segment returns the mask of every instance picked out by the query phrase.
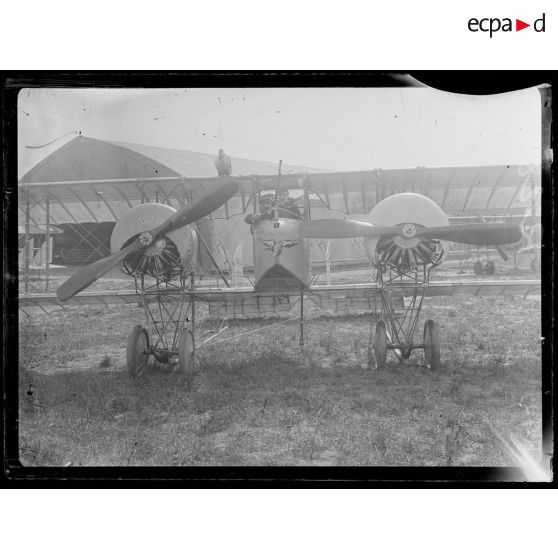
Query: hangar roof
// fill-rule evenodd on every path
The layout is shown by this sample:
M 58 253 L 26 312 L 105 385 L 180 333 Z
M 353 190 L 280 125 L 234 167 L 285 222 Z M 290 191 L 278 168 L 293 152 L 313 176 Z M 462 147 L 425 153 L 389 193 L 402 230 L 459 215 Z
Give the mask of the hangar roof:
M 20 182 L 29 183 L 59 182 L 135 178 L 174 177 L 178 176 L 194 178 L 217 176 L 214 164 L 215 155 L 191 151 L 96 139 L 84 136 L 78 136 L 61 147 L 36 165 L 21 178 Z M 278 163 L 244 159 L 232 156 L 233 175 L 277 174 Z M 282 172 L 314 172 L 320 170 L 301 166 L 283 165 Z

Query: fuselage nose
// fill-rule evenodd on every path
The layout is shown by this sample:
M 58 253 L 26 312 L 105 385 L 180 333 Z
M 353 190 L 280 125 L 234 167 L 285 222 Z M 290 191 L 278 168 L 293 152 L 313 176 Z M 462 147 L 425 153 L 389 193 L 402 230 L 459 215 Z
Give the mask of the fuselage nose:
M 308 286 L 310 279 L 309 245 L 306 239 L 301 238 L 299 230 L 301 221 L 297 219 L 280 218 L 278 219 L 263 219 L 254 224 L 253 232 L 254 266 L 256 290 L 299 290 Z

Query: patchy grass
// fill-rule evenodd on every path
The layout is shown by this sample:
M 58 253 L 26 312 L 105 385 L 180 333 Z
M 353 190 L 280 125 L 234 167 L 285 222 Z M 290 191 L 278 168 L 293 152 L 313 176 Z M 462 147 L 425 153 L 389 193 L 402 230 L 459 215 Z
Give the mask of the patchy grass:
M 125 371 L 125 345 L 133 325 L 144 322 L 142 309 L 134 306 L 80 307 L 20 321 L 20 456 L 26 465 L 320 465 L 429 466 L 436 465 L 503 466 L 516 464 L 489 428 L 520 440 L 536 459 L 541 453 L 541 381 L 540 306 L 538 302 L 496 298 L 474 299 L 455 297 L 426 300 L 421 321 L 429 317 L 441 324 L 442 368 L 434 373 L 425 367 L 422 351 L 416 351 L 401 365 L 390 352 L 385 371 L 368 369 L 368 340 L 373 319 L 369 314 L 332 317 L 310 307 L 304 352 L 299 347 L 297 321 L 280 324 L 223 343 L 226 338 L 276 323 L 277 319 L 231 320 L 228 331 L 198 352 L 192 378 L 183 378 L 158 367 L 139 379 L 130 378 Z M 220 325 L 207 320 L 206 336 Z

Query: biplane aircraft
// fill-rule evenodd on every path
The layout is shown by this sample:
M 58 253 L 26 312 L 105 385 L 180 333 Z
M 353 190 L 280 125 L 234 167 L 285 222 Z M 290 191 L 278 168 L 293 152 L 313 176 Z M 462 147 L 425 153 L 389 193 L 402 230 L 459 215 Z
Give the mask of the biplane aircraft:
M 41 306 L 143 302 L 147 324 L 133 327 L 127 346 L 127 367 L 131 375 L 139 375 L 145 370 L 149 357 L 174 365 L 184 374 L 191 369 L 196 348 L 196 303 L 216 303 L 238 308 L 271 304 L 277 309 L 290 309 L 292 300 L 300 300 L 300 344 L 304 345 L 304 300 L 354 300 L 363 309 L 378 308 L 371 341 L 377 367 L 384 367 L 389 349 L 400 359 L 408 359 L 413 350 L 422 348 L 428 366 L 432 369 L 440 367 L 440 343 L 437 324 L 428 318 L 423 325 L 421 339 L 415 341 L 424 297 L 457 295 L 526 295 L 539 292 L 540 282 L 536 280 L 471 281 L 467 282 L 430 281 L 430 271 L 442 263 L 452 242 L 475 246 L 506 246 L 522 240 L 522 227 L 515 223 L 482 223 L 450 224 L 448 217 L 438 204 L 429 197 L 418 192 L 399 192 L 374 201 L 365 219 L 312 219 L 310 197 L 315 194 L 326 201 L 336 192 L 341 192 L 349 210 L 348 193 L 355 192 L 365 202 L 371 195 L 362 179 L 363 173 L 325 173 L 319 176 L 299 173 L 282 176 L 222 177 L 203 180 L 171 179 L 151 179 L 162 191 L 180 188 L 197 192 L 197 198 L 178 210 L 163 203 L 145 203 L 131 207 L 118 221 L 111 236 L 111 254 L 80 269 L 57 289 L 57 295 L 20 295 L 20 306 Z M 252 226 L 254 258 L 254 284 L 247 286 L 231 286 L 220 271 L 225 287 L 204 287 L 195 279 L 198 272 L 198 251 L 206 245 L 195 223 L 237 197 L 241 198 L 243 211 L 257 213 L 262 192 L 298 189 L 303 191 L 304 209 L 299 217 L 281 216 L 276 202 L 270 218 L 255 220 Z M 309 246 L 310 239 L 362 238 L 375 280 L 365 283 L 322 286 L 313 282 Z M 114 292 L 83 291 L 117 265 L 134 281 L 134 290 Z

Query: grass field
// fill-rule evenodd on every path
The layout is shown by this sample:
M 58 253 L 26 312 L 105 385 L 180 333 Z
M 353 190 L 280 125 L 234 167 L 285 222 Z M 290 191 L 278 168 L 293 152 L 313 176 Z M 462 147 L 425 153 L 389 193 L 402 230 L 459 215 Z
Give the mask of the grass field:
M 383 372 L 369 367 L 368 341 L 373 318 L 367 314 L 331 317 L 309 308 L 305 350 L 300 351 L 296 320 L 239 337 L 236 341 L 218 343 L 198 351 L 193 377 L 183 378 L 158 366 L 139 379 L 130 378 L 125 371 L 125 345 L 133 325 L 143 322 L 143 309 L 134 306 L 82 307 L 31 318 L 20 317 L 19 331 L 20 421 L 20 457 L 25 465 L 132 465 L 228 465 L 517 466 L 493 431 L 516 438 L 538 460 L 541 455 L 541 389 L 540 302 L 519 299 L 454 297 L 426 300 L 421 319 L 434 318 L 441 325 L 442 368 L 434 373 L 425 367 L 421 350 L 401 365 L 392 353 Z M 285 318 L 235 320 L 218 340 L 269 325 Z M 220 324 L 207 322 L 207 335 Z

